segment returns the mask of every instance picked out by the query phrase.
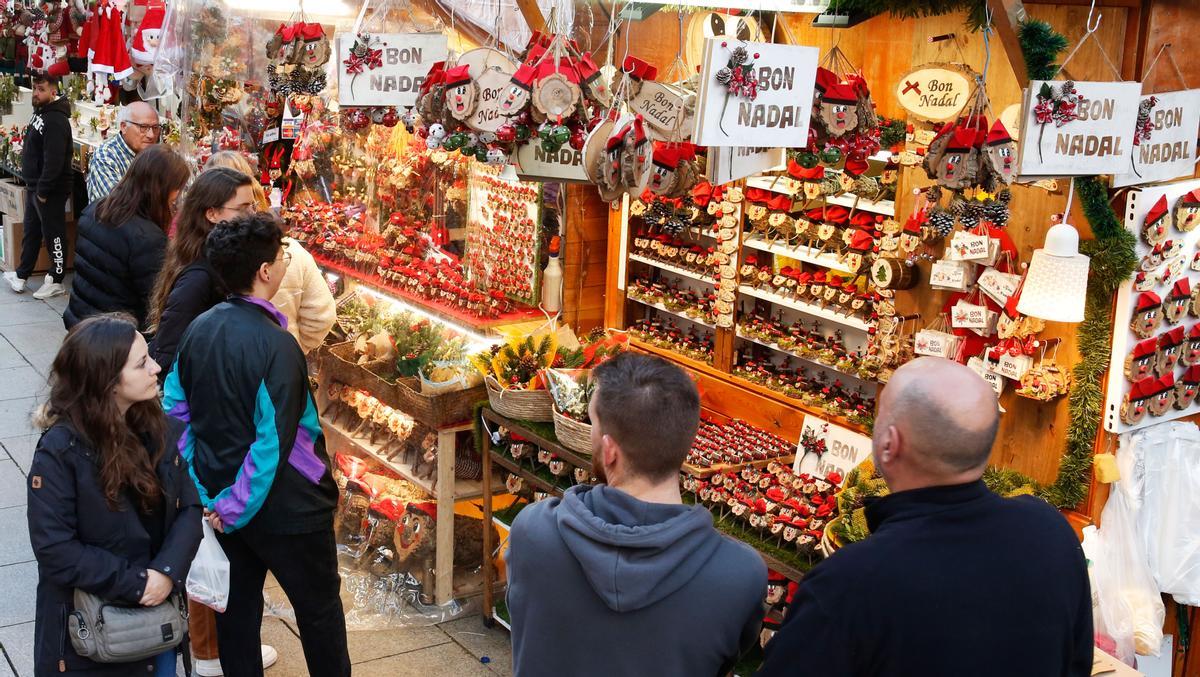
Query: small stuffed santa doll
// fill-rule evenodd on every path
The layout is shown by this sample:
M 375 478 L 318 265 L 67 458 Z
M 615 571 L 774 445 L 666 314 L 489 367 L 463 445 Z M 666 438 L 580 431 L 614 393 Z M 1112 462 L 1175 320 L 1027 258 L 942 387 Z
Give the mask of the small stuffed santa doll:
M 131 43 L 130 54 L 134 70 L 132 74 L 122 82 L 122 87 L 127 91 L 131 91 L 141 86 L 145 80 L 152 75 L 154 62 L 158 52 L 165 16 L 165 6 L 160 3 L 152 3 L 147 9 Z
M 88 21 L 79 45 L 80 55 L 88 57 L 88 91 L 99 106 L 107 103 L 111 95 L 108 85 L 109 78 L 119 81 L 132 74 L 133 68 L 125 42 L 123 31 L 125 0 L 100 0 Z

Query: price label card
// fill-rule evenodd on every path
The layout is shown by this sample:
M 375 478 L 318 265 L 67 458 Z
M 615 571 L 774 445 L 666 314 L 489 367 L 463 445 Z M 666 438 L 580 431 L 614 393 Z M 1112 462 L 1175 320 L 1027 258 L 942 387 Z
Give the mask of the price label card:
M 983 328 L 987 326 L 988 320 L 987 316 L 988 312 L 985 306 L 968 303 L 964 301 L 960 301 L 952 307 L 951 322 L 952 326 L 956 328 Z

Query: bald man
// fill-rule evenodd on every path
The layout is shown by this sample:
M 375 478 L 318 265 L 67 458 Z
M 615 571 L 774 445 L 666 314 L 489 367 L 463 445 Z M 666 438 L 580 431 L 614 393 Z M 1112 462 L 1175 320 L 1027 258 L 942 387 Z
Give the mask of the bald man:
M 998 427 L 997 399 L 987 383 L 963 365 L 937 358 L 921 358 L 898 369 L 880 395 L 873 442 L 873 459 L 892 493 L 867 504 L 866 516 L 872 534 L 864 541 L 843 547 L 804 578 L 782 629 L 767 647 L 762 676 L 1060 677 L 1090 675 L 1093 651 L 1091 596 L 1084 557 L 1077 538 L 1064 517 L 1046 503 L 1029 495 L 1008 500 L 990 492 L 981 480 Z
M 93 154 L 88 165 L 88 172 L 86 180 L 89 203 L 93 203 L 107 196 L 124 175 L 136 154 L 158 142 L 162 129 L 156 110 L 146 102 L 137 101 L 122 107 L 117 116 L 120 132 L 107 140 Z

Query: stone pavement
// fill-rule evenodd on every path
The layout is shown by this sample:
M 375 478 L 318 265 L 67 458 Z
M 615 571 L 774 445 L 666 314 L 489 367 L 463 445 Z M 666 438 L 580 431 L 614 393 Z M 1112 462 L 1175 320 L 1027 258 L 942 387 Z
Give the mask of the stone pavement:
M 0 677 L 32 677 L 33 669 L 34 596 L 38 569 L 28 541 L 25 477 L 38 439 L 29 417 L 32 410 L 47 395 L 46 376 L 65 333 L 61 319 L 67 297 L 59 297 L 43 303 L 30 297 L 41 280 L 31 280 L 31 289 L 20 296 L 0 287 Z M 485 629 L 475 613 L 435 626 L 390 630 L 351 632 L 348 638 L 355 676 L 454 676 L 511 674 L 511 651 L 507 634 L 501 629 Z M 264 619 L 263 640 L 279 649 L 280 661 L 266 672 L 269 677 L 299 677 L 307 674 L 295 624 L 276 618 Z M 272 581 L 266 587 L 271 596 L 283 596 Z

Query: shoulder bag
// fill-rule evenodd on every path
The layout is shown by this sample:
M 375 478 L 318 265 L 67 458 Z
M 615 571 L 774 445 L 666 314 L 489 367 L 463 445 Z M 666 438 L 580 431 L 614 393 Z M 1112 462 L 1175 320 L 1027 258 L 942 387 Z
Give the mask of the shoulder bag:
M 164 602 L 152 607 L 132 606 L 107 601 L 95 595 L 76 588 L 74 592 L 74 610 L 68 618 L 70 639 L 77 654 L 99 663 L 124 663 L 147 659 L 173 649 L 180 644 L 188 629 L 186 601 L 182 595 L 173 592 Z

